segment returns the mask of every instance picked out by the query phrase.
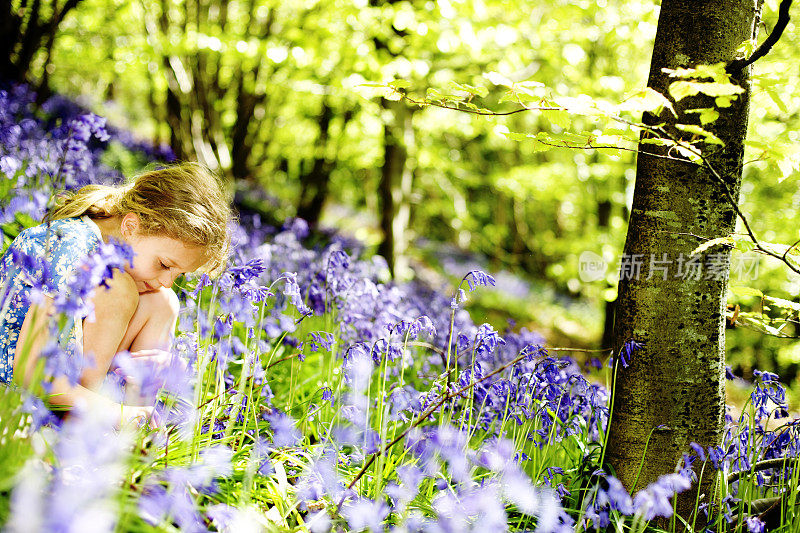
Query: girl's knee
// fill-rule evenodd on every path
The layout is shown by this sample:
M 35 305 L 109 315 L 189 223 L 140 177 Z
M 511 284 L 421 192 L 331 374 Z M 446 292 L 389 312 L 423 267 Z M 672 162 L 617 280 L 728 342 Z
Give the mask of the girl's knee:
M 136 314 L 142 314 L 149 320 L 165 321 L 171 323 L 177 318 L 180 306 L 179 300 L 174 291 L 168 288 L 161 288 L 160 290 L 139 294 L 139 307 Z

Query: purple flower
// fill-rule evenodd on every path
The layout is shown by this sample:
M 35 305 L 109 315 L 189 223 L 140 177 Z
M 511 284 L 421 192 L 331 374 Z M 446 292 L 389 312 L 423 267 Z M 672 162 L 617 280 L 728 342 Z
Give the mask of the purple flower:
M 310 335 L 312 340 L 309 344 L 312 352 L 317 352 L 319 349 L 321 347 L 327 350 L 331 349 L 335 341 L 334 335 L 330 333 L 322 331 L 318 331 L 316 332 L 311 332 Z
M 301 315 L 307 315 L 312 314 L 312 310 L 304 303 L 297 281 L 297 274 L 293 272 L 289 272 L 281 275 L 276 282 L 281 279 L 285 280 L 284 290 L 283 293 L 296 308 Z
M 706 458 L 705 453 L 703 447 L 698 444 L 694 442 L 691 442 L 690 445 L 691 447 L 695 452 L 700 461 L 705 461 Z
M 228 268 L 225 274 L 230 277 L 231 281 L 234 286 L 239 286 L 244 285 L 251 281 L 256 280 L 266 269 L 263 259 L 255 258 L 248 261 L 243 266 L 235 266 Z
M 472 270 L 463 278 L 468 284 L 470 292 L 474 291 L 479 286 L 495 286 L 496 282 L 494 277 L 480 270 Z
M 475 342 L 477 356 L 484 359 L 493 353 L 499 344 L 505 344 L 505 340 L 488 324 L 482 324 L 478 329 Z
M 304 219 L 300 218 L 293 218 L 286 221 L 283 228 L 284 230 L 292 232 L 298 240 L 304 239 L 310 234 L 308 223 Z
M 633 355 L 644 347 L 644 343 L 638 342 L 632 339 L 630 339 L 624 343 L 619 355 L 619 360 L 624 368 L 628 368 L 630 364 L 631 359 Z
M 332 408 L 334 405 L 334 397 L 332 391 L 329 387 L 325 387 L 323 390 L 322 398 L 322 402 L 329 401 Z
M 207 274 L 203 273 L 197 280 L 195 288 L 191 294 L 195 300 L 205 287 L 210 286 L 212 283 L 210 278 Z
M 389 510 L 386 504 L 382 501 L 372 500 L 368 498 L 359 498 L 354 501 L 349 502 L 342 507 L 342 514 L 346 519 L 351 530 L 354 531 L 362 531 L 366 528 L 373 533 L 383 532 L 383 522 L 388 515 Z
M 749 533 L 764 533 L 765 529 L 765 523 L 758 518 L 759 517 L 751 516 L 745 520 Z
M 124 377 L 125 382 L 137 385 L 142 400 L 151 404 L 161 390 L 180 398 L 188 398 L 192 395 L 194 382 L 192 373 L 188 369 L 186 362 L 176 354 L 159 350 L 151 350 L 130 355 L 126 352 L 122 352 L 115 357 L 114 364 L 117 368 L 114 372 Z
M 113 531 L 116 521 L 114 501 L 122 481 L 130 445 L 130 435 L 113 429 L 115 412 L 105 410 L 96 406 L 75 407 L 70 418 L 65 421 L 60 430 L 49 443 L 55 453 L 52 477 L 39 497 L 44 497 L 44 515 L 40 518 L 43 522 L 42 531 L 71 531 L 86 530 L 90 526 L 97 531 Z
M 31 394 L 26 394 L 25 399 L 22 405 L 22 410 L 30 414 L 32 418 L 31 422 L 32 426 L 30 430 L 35 431 L 47 424 L 55 423 L 58 419 L 53 414 L 44 404 L 41 399 Z
M 633 503 L 635 511 L 643 516 L 645 520 L 651 520 L 658 516 L 667 517 L 672 516 L 672 505 L 670 501 L 673 495 L 684 491 L 691 487 L 691 470 L 688 469 L 684 472 L 667 474 L 660 477 L 654 482 L 644 489 L 640 491 L 634 496 Z
M 319 500 L 326 496 L 337 503 L 345 492 L 345 485 L 336 471 L 336 454 L 331 450 L 326 450 L 321 457 L 310 464 L 308 469 L 300 478 L 297 484 L 297 498 L 302 505 Z
M 294 420 L 286 414 L 276 410 L 271 414 L 264 416 L 270 423 L 273 434 L 273 444 L 277 447 L 283 447 L 294 446 L 298 444 L 302 437 L 296 427 Z
M 239 511 L 235 508 L 223 503 L 218 503 L 208 508 L 207 515 L 214 523 L 218 531 L 233 531 L 233 527 Z

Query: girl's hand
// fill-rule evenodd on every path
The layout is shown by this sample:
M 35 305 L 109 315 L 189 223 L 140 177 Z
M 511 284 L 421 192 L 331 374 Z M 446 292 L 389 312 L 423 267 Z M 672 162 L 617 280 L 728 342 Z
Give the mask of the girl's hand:
M 171 352 L 159 349 L 149 349 L 130 352 L 130 357 L 136 361 L 147 362 L 154 365 L 160 366 L 179 365 L 182 369 L 186 370 L 186 364 L 184 360 Z
M 162 386 L 171 392 L 182 391 L 190 382 L 186 363 L 180 356 L 163 350 L 151 349 L 129 353 L 119 354 L 115 361 L 117 368 L 113 371 L 124 379 L 126 388 L 126 403 L 151 404 Z
M 152 429 L 156 429 L 162 425 L 160 417 L 153 407 L 147 406 L 136 406 L 122 405 L 121 420 L 121 425 L 131 425 L 135 427 L 141 427 L 146 424 Z

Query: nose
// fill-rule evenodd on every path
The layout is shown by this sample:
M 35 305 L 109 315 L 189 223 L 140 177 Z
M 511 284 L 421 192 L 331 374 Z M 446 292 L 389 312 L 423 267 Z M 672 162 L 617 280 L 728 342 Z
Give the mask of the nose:
M 163 273 L 158 279 L 159 284 L 163 287 L 168 288 L 172 287 L 174 281 L 177 276 L 173 274 L 171 270 Z

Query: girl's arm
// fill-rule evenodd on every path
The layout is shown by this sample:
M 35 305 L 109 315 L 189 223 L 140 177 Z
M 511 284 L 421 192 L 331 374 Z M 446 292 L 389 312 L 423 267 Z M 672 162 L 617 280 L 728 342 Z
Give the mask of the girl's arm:
M 106 377 L 113 358 L 121 349 L 127 349 L 122 344 L 126 335 L 130 334 L 129 330 L 132 320 L 139 304 L 139 294 L 134 281 L 129 274 L 117 270 L 112 278 L 106 282 L 110 288 L 98 287 L 92 299 L 94 310 L 94 321 L 87 318 L 83 322 L 83 351 L 87 364 L 81 376 L 81 384 L 90 390 L 98 390 Z

